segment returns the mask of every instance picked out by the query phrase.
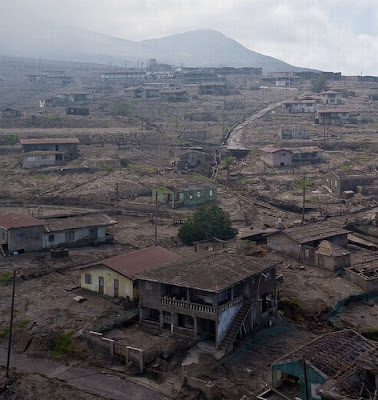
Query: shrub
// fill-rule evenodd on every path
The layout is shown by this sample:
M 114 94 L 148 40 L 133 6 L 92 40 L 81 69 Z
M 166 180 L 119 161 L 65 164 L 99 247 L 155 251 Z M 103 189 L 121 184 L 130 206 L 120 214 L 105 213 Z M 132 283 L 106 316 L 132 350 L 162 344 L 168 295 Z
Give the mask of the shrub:
M 68 331 L 59 335 L 55 342 L 55 344 L 52 353 L 54 356 L 59 357 L 66 355 L 72 355 L 76 356 L 81 354 L 80 350 L 76 348 L 75 343 L 74 345 L 72 337 L 74 333 L 73 329 Z
M 120 163 L 121 167 L 126 168 L 128 167 L 128 163 L 127 159 L 122 158 L 120 161 Z
M 5 286 L 11 281 L 13 277 L 13 273 L 9 271 L 5 271 L 0 273 L 0 284 L 1 286 Z
M 184 244 L 189 245 L 193 245 L 193 242 L 215 238 L 225 240 L 234 238 L 237 234 L 237 230 L 233 228 L 230 220 L 227 214 L 218 206 L 205 204 L 193 214 L 193 218 L 179 229 L 178 235 Z

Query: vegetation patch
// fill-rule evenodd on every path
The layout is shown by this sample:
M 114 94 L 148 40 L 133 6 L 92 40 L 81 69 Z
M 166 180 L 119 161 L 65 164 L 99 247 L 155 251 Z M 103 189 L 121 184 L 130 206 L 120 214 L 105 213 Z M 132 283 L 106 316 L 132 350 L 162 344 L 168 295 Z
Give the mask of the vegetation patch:
M 306 177 L 304 181 L 304 178 L 300 179 L 298 183 L 298 185 L 302 190 L 305 187 L 311 186 L 315 181 L 315 177 Z
M 17 143 L 18 139 L 18 137 L 16 135 L 12 134 L 8 134 L 4 136 L 4 142 L 7 144 L 13 144 Z
M 30 321 L 28 320 L 19 320 L 15 322 L 15 327 L 21 329 L 25 328 L 28 325 Z
M 7 326 L 3 327 L 0 331 L 0 339 L 3 339 L 7 337 L 9 332 L 9 328 L 10 327 Z
M 34 175 L 33 178 L 33 179 L 42 181 L 46 181 L 47 179 L 47 177 L 43 175 L 37 174 L 38 175 Z
M 369 327 L 362 332 L 362 335 L 368 339 L 376 341 L 378 341 L 378 330 L 377 328 Z
M 9 271 L 5 271 L 0 273 L 0 284 L 1 286 L 5 286 L 11 281 L 13 277 L 13 273 Z
M 129 164 L 127 168 L 131 170 L 137 170 L 144 171 L 152 173 L 156 172 L 155 171 L 155 169 L 146 166 L 134 164 Z
M 73 337 L 74 331 L 70 330 L 66 332 L 59 335 L 55 342 L 55 344 L 52 352 L 53 356 L 58 357 L 67 356 L 65 355 L 72 356 L 79 356 L 81 355 L 81 351 L 76 347 L 73 341 Z

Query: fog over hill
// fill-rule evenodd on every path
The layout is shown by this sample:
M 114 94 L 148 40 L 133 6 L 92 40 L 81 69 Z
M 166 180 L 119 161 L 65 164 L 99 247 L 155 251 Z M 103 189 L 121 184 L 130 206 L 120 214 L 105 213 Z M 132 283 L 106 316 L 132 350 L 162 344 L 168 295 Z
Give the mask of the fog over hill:
M 263 68 L 264 72 L 302 70 L 277 59 L 249 50 L 236 41 L 216 31 L 210 30 L 200 30 L 154 39 L 137 42 L 71 27 L 47 26 L 19 31 L 3 24 L 0 28 L 0 55 L 53 59 L 69 61 L 92 62 L 132 67 L 143 61 L 145 66 L 147 58 L 155 58 L 161 62 L 177 65 L 194 66 L 217 66 L 222 65 L 238 67 L 247 66 Z

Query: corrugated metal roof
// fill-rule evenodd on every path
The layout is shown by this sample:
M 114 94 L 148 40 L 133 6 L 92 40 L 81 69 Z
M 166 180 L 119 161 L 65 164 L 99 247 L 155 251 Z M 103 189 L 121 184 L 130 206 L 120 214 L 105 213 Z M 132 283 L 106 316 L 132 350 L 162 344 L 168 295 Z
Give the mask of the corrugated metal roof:
M 347 367 L 362 353 L 374 350 L 377 345 L 352 330 L 345 330 L 343 331 L 326 334 L 319 337 L 275 362 L 272 366 L 277 366 L 294 361 L 306 361 L 316 368 L 328 378 L 335 376 L 340 371 Z
M 20 139 L 20 143 L 21 145 L 32 144 L 76 144 L 80 143 L 79 139 L 77 138 L 55 138 L 53 139 L 45 138 L 43 139 Z
M 6 215 L 0 216 L 0 227 L 7 229 L 38 226 L 43 226 L 44 222 L 28 215 L 26 215 L 19 213 L 11 213 Z
M 138 278 L 144 280 L 191 288 L 218 293 L 254 275 L 258 275 L 274 266 L 262 260 L 251 257 L 225 253 L 200 254 L 181 261 L 167 265 L 139 274 Z
M 117 224 L 117 221 L 113 220 L 113 219 L 106 215 L 101 215 L 91 215 L 79 216 L 75 217 L 63 218 L 57 218 L 44 220 L 43 223 L 45 225 L 48 232 L 62 231 L 65 230 L 82 228 L 89 227 L 108 226 Z
M 136 275 L 155 268 L 163 266 L 162 265 L 178 261 L 181 258 L 176 254 L 166 249 L 159 246 L 154 247 L 150 247 L 138 250 L 133 250 L 129 252 L 80 267 L 80 269 L 86 269 L 91 267 L 103 265 L 131 279 L 137 279 Z
M 331 224 L 320 222 L 314 223 L 292 227 L 287 229 L 283 230 L 283 233 L 290 237 L 300 244 L 304 244 L 312 241 L 325 239 L 336 236 L 349 233 L 349 231 L 339 227 L 330 225 Z
M 290 152 L 292 151 L 286 148 L 281 148 L 269 147 L 265 147 L 261 149 L 260 150 L 266 153 L 275 153 L 281 151 L 286 151 Z
M 350 254 L 350 252 L 342 247 L 332 243 L 330 241 L 324 240 L 319 244 L 317 251 L 316 250 L 317 254 L 328 256 L 342 256 Z

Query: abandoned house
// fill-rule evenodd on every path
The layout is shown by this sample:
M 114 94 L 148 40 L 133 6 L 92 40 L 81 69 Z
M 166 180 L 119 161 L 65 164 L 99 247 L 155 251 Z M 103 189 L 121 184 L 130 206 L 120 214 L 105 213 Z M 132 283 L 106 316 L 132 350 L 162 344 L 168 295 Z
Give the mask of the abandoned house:
M 70 107 L 66 108 L 66 114 L 69 115 L 76 115 L 87 116 L 90 114 L 89 109 L 90 108 L 78 107 Z
M 336 105 L 341 104 L 341 100 L 342 98 L 341 93 L 336 91 L 330 90 L 322 92 L 320 94 L 322 104 L 328 105 L 328 104 L 332 105 Z
M 339 109 L 335 108 L 333 109 L 330 108 L 326 109 L 321 109 L 316 110 L 315 117 L 315 124 L 320 124 L 337 125 L 348 122 L 350 119 L 350 111 L 348 110 Z
M 318 95 L 306 93 L 299 96 L 298 97 L 299 100 L 315 100 L 319 105 L 321 102 L 321 97 Z
M 378 295 L 378 261 L 375 252 L 368 253 L 364 252 L 359 262 L 355 262 L 352 267 L 346 269 L 345 271 L 347 279 L 352 282 L 356 284 L 364 290 L 366 294 L 373 295 Z
M 177 160 L 175 161 L 175 165 L 177 169 L 181 170 L 185 169 L 190 168 L 200 167 L 205 168 L 209 165 L 215 164 L 215 152 L 206 152 L 201 150 L 189 149 L 180 153 Z
M 324 177 L 324 185 L 330 189 L 333 194 L 340 196 L 346 191 L 350 191 L 357 192 L 358 187 L 369 186 L 374 184 L 374 177 L 362 174 L 352 173 L 354 172 L 334 171 L 329 171 Z
M 153 188 L 152 193 L 152 198 L 154 202 L 157 194 L 157 200 L 159 204 L 167 205 L 171 208 L 196 206 L 210 201 L 217 201 L 217 188 L 215 185 L 198 183 L 185 188 L 177 188 L 170 186 Z
M 147 271 L 138 275 L 139 279 L 140 301 L 140 322 L 152 324 L 162 329 L 168 329 L 172 332 L 191 334 L 196 340 L 200 334 L 202 338 L 206 337 L 215 343 L 215 347 L 225 352 L 232 350 L 233 342 L 238 333 L 249 332 L 263 322 L 273 318 L 277 309 L 276 286 L 276 264 L 270 264 L 261 259 L 224 253 L 207 253 L 201 252 L 191 258 Z
M 16 118 L 21 116 L 22 115 L 21 111 L 15 109 L 9 108 L 4 108 L 6 109 L 2 110 L 2 117 L 5 118 Z
M 173 102 L 183 102 L 188 101 L 189 97 L 186 89 L 177 89 L 173 90 L 161 90 L 160 93 L 160 97 L 162 101 Z
M 153 99 L 160 98 L 160 90 L 158 87 L 152 86 L 137 86 L 135 87 L 130 87 L 125 89 L 125 97 L 128 98 L 138 98 Z
M 285 110 L 289 113 L 314 113 L 317 109 L 317 104 L 316 100 L 287 100 L 282 103 L 283 105 L 284 110 Z
M 206 140 L 207 138 L 207 132 L 205 131 L 200 131 L 191 130 L 187 131 L 183 131 L 181 134 L 181 139 L 186 140 L 198 140 L 196 141 Z
M 44 82 L 45 82 L 47 78 L 47 74 L 26 74 L 27 82 L 31 83 Z
M 56 96 L 40 100 L 39 103 L 41 108 L 55 107 L 65 105 L 67 101 L 67 98 L 60 95 L 61 96 Z
M 128 71 L 118 72 L 108 72 L 100 73 L 100 80 L 103 81 L 122 81 L 126 80 L 135 81 L 142 80 L 146 79 L 146 72 L 141 70 L 126 70 Z
M 315 252 L 315 265 L 322 268 L 335 272 L 350 267 L 351 263 L 351 253 L 344 248 L 336 244 L 326 240 L 322 240 Z
M 113 257 L 102 260 L 80 267 L 81 273 L 81 287 L 85 289 L 113 297 L 122 297 L 132 302 L 139 297 L 139 290 L 137 280 L 139 274 L 172 262 L 178 261 L 180 257 L 174 253 L 164 248 L 158 246 L 156 247 L 150 247 L 138 250 L 132 250 L 126 253 Z
M 287 74 L 283 73 L 273 73 L 269 75 L 262 77 L 262 81 L 263 83 L 278 87 L 287 87 L 294 86 L 300 83 L 301 81 L 301 77 L 294 75 L 290 73 Z
M 22 147 L 22 162 L 23 168 L 30 168 L 50 166 L 63 165 L 66 161 L 71 160 L 77 157 L 78 151 L 77 146 L 80 140 L 76 138 L 57 138 L 55 139 L 20 139 L 20 143 Z
M 359 364 L 366 365 L 366 362 L 362 364 L 362 358 L 376 351 L 376 344 L 353 330 L 345 330 L 337 332 L 328 333 L 318 337 L 305 345 L 279 359 L 271 366 L 272 376 L 272 386 L 282 394 L 287 396 L 309 400 L 330 399 L 328 395 L 323 397 L 325 387 L 331 379 L 335 384 L 332 390 L 339 389 L 338 396 L 330 398 L 332 399 L 373 398 L 373 394 L 377 392 L 376 383 L 378 379 L 376 365 L 374 374 L 365 370 L 359 377 L 356 373 Z M 371 397 L 362 397 L 362 393 L 366 394 L 371 392 Z M 271 398 L 259 396 L 259 399 Z
M 113 229 L 117 222 L 106 215 L 96 214 L 91 215 L 79 216 L 65 218 L 55 218 L 43 220 L 46 232 L 43 235 L 43 249 L 50 249 L 58 247 L 70 247 L 92 245 L 97 245 L 103 243 L 114 243 L 114 238 Z
M 4 252 L 31 252 L 38 251 L 60 247 L 67 247 L 89 245 L 104 243 L 111 243 L 115 240 L 113 234 L 109 232 L 109 228 L 113 227 L 117 222 L 105 215 L 97 215 L 79 216 L 67 218 L 54 218 L 42 220 L 26 215 L 18 213 L 12 213 L 0 217 L 0 243 Z
M 317 222 L 293 227 L 269 234 L 267 238 L 267 245 L 272 250 L 295 258 L 300 261 L 306 262 L 310 264 L 315 264 L 315 251 L 323 240 L 326 240 L 343 248 L 347 248 L 348 244 L 348 235 L 349 231 L 339 227 L 331 225 L 325 222 Z
M 304 146 L 306 147 L 302 147 L 292 148 L 290 149 L 292 153 L 292 162 L 295 163 L 317 163 L 322 161 L 322 150 L 317 146 Z
M 69 93 L 67 96 L 67 98 L 68 102 L 73 103 L 84 103 L 93 99 L 93 94 L 90 92 L 79 92 L 75 93 Z
M 266 164 L 271 167 L 283 167 L 292 165 L 292 152 L 288 149 L 284 148 L 266 147 L 261 149 L 260 150 L 260 157 L 262 161 Z
M 223 240 L 215 238 L 214 239 L 198 241 L 193 243 L 194 245 L 194 252 L 208 251 L 211 252 L 226 251 L 231 249 L 231 245 L 232 241 L 230 240 Z
M 45 231 L 44 222 L 33 217 L 18 213 L 12 213 L 0 216 L 0 244 L 3 253 L 26 252 L 38 251 L 42 250 L 42 237 Z
M 225 84 L 226 83 L 218 82 L 205 82 L 207 83 L 202 83 L 198 85 L 198 94 L 201 95 L 223 95 L 228 93 L 228 89 Z
M 292 128 L 280 128 L 278 131 L 278 135 L 281 140 L 300 139 L 307 139 L 309 138 L 309 134 L 307 129 L 303 128 L 304 129 Z
M 215 113 L 207 112 L 197 112 L 195 113 L 189 113 L 184 115 L 184 119 L 192 121 L 211 121 L 216 122 L 218 119 L 216 114 Z

